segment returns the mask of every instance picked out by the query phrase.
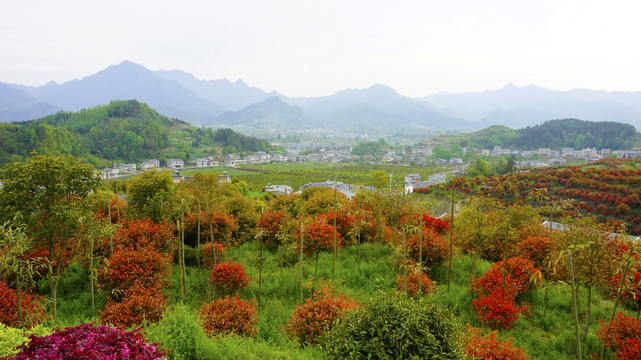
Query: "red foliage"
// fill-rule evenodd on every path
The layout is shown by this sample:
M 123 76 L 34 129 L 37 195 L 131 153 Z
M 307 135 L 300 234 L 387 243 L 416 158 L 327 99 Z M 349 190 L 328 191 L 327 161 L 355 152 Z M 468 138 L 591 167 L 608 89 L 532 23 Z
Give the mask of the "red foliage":
M 428 228 L 424 228 L 422 236 L 422 260 L 424 264 L 437 265 L 443 262 L 447 257 L 449 253 L 449 243 L 440 235 L 436 232 Z M 419 254 L 420 234 L 416 233 L 406 238 L 406 245 L 408 249 L 408 253 L 415 261 L 419 262 Z
M 510 340 L 501 341 L 496 331 L 492 331 L 488 334 L 482 336 L 478 328 L 468 328 L 467 334 L 468 337 L 467 342 L 464 346 L 465 353 L 471 358 L 476 359 L 507 360 L 528 360 L 527 352 L 518 347 L 515 347 Z
M 621 302 L 631 307 L 635 310 L 641 309 L 641 271 L 637 271 L 633 274 L 626 276 L 621 294 Z M 616 297 L 621 281 L 622 274 L 620 273 L 612 276 L 611 282 L 612 295 Z
M 632 317 L 619 312 L 612 321 L 608 322 L 600 321 L 600 327 L 597 331 L 597 335 L 601 340 L 604 346 L 617 351 L 627 339 L 634 338 L 641 339 L 641 320 L 638 320 Z
M 251 280 L 251 278 L 247 276 L 244 266 L 238 262 L 229 261 L 214 265 L 209 280 L 217 290 L 221 290 L 225 292 L 229 293 L 248 287 Z
M 408 296 L 413 297 L 418 296 L 419 284 L 419 271 L 413 270 L 408 274 L 407 279 L 407 292 Z M 431 293 L 435 291 L 437 287 L 435 282 L 430 279 L 424 272 L 420 271 L 421 281 L 421 287 L 422 295 L 424 296 Z M 397 279 L 395 285 L 398 290 L 402 292 L 405 286 L 405 276 L 402 274 L 398 274 Z
M 355 243 L 357 239 L 356 234 L 358 231 L 358 216 L 342 211 L 336 211 L 336 226 L 338 233 L 343 240 L 348 243 Z M 325 213 L 318 216 L 318 219 L 325 221 L 329 225 L 333 226 L 334 222 L 334 211 L 329 212 Z
M 265 211 L 261 214 L 261 218 L 258 222 L 257 226 L 264 231 L 263 240 L 266 245 L 271 246 L 276 246 L 280 245 L 280 240 L 277 236 L 280 231 L 283 224 L 284 218 L 284 211 Z
M 172 259 L 171 255 L 164 255 L 151 248 L 143 247 L 137 249 L 131 248 L 126 248 L 116 251 L 108 260 L 98 272 L 98 278 L 99 284 L 108 290 L 112 290 L 116 289 L 125 290 L 130 287 L 136 282 L 140 282 L 142 286 L 150 287 L 156 284 L 164 284 L 171 271 Z
M 233 215 L 221 213 L 213 212 L 209 214 L 201 211 L 201 239 L 205 238 L 211 240 L 212 234 L 216 241 L 224 242 L 228 245 L 231 241 L 233 231 L 238 229 L 239 225 L 237 220 Z M 198 224 L 198 213 L 189 213 L 185 218 L 185 234 L 186 242 L 193 245 L 196 244 Z
M 17 347 L 18 353 L 12 359 L 17 360 L 30 359 L 28 360 L 39 359 L 74 360 L 122 359 L 153 360 L 162 359 L 167 352 L 156 347 L 157 344 L 148 344 L 146 339 L 138 330 L 130 331 L 102 325 L 98 326 L 88 323 L 62 329 L 58 328 L 51 335 L 40 337 L 31 334 L 29 341 Z
M 531 281 L 530 281 L 533 277 L 540 276 L 539 270 L 534 265 L 533 261 L 522 257 L 515 257 L 507 260 L 507 275 L 516 282 L 516 292 L 515 297 L 526 292 L 530 289 Z M 491 266 L 490 271 L 496 271 L 502 275 L 504 271 L 504 261 L 499 261 Z
M 138 282 L 125 291 L 122 299 L 118 302 L 110 298 L 104 309 L 99 311 L 102 321 L 109 324 L 120 327 L 127 328 L 134 326 L 139 326 L 144 322 L 154 323 L 160 320 L 164 312 L 168 306 L 168 300 L 163 295 L 159 284 L 146 287 Z
M 337 232 L 333 226 L 329 225 L 320 219 L 317 219 L 304 225 L 303 251 L 306 255 L 310 256 L 322 251 L 333 251 L 334 243 L 334 237 L 336 232 L 337 249 L 342 247 L 342 239 L 340 233 Z M 300 253 L 300 241 L 298 239 L 296 251 Z M 297 232 L 297 238 L 300 239 L 301 235 L 300 228 Z
M 353 300 L 341 294 L 337 297 L 332 296 L 332 286 L 327 286 L 321 282 L 319 288 L 314 289 L 303 305 L 297 305 L 291 317 L 283 327 L 283 329 L 290 339 L 298 341 L 300 345 L 309 344 L 315 345 L 319 339 L 340 316 L 345 310 L 358 307 L 358 304 Z
M 140 219 L 136 220 L 130 220 L 122 222 L 122 226 L 114 236 L 113 239 L 114 251 L 126 248 L 152 248 L 157 251 L 164 254 L 169 254 L 174 252 L 177 246 L 176 234 L 174 233 L 175 227 L 168 223 L 157 223 L 149 219 Z M 109 252 L 108 243 L 103 243 L 98 251 L 106 256 Z
M 626 338 L 620 345 L 616 352 L 616 360 L 636 360 L 641 359 L 641 339 L 637 338 Z
M 493 329 L 509 329 L 513 327 L 520 314 L 529 314 L 529 304 L 525 303 L 517 308 L 516 304 L 509 293 L 505 293 L 501 287 L 491 291 L 489 295 L 478 298 L 473 301 L 474 310 L 481 323 Z
M 0 323 L 13 327 L 19 327 L 17 291 L 7 286 L 6 281 L 0 281 Z M 28 328 L 43 322 L 47 317 L 43 303 L 43 299 L 38 295 L 33 295 L 21 290 L 21 304 L 23 320 L 23 324 Z
M 522 241 L 517 244 L 517 251 L 520 255 L 529 259 L 534 262 L 535 266 L 540 268 L 543 267 L 546 258 L 551 249 L 551 243 L 549 237 L 541 236 L 531 236 Z
M 203 263 L 206 268 L 212 267 L 216 264 L 223 262 L 226 254 L 226 249 L 225 245 L 218 243 L 214 243 L 208 242 L 203 245 L 202 251 L 203 259 Z
M 236 293 L 236 297 L 229 297 L 221 298 L 201 306 L 198 312 L 204 330 L 210 336 L 218 334 L 235 334 L 245 336 L 256 336 L 257 332 L 256 322 L 259 320 L 255 317 L 258 312 L 253 300 L 241 300 Z

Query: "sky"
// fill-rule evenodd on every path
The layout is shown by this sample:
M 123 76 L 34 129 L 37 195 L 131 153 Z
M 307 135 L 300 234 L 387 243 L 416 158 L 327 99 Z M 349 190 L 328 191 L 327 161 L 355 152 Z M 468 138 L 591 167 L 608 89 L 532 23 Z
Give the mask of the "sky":
M 5 1 L 0 2 L 0 82 L 39 86 L 53 80 L 59 83 L 82 78 L 125 60 L 136 62 L 152 70 L 182 69 L 203 80 L 226 79 L 233 81 L 239 80 L 267 91 L 275 90 L 287 96 L 325 96 L 347 88 L 365 88 L 377 83 L 391 86 L 404 96 L 419 97 L 442 91 L 455 93 L 498 89 L 509 83 L 519 86 L 534 85 L 559 90 L 579 88 L 613 91 L 641 91 L 641 49 L 639 45 L 641 2 L 613 0 L 542 0 L 532 1 L 498 0 L 385 0 L 250 0 L 153 0 L 104 1 L 50 0 Z

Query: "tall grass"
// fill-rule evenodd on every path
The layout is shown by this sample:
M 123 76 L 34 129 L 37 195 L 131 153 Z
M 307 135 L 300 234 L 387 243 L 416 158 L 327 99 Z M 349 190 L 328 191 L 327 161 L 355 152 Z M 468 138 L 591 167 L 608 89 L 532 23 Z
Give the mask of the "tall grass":
M 223 295 L 215 293 L 207 280 L 210 270 L 187 266 L 187 293 L 184 306 L 180 306 L 178 268 L 174 269 L 166 293 L 173 306 L 160 323 L 146 326 L 145 330 L 151 339 L 174 351 L 170 357 L 177 359 L 189 359 L 184 348 L 197 349 L 195 358 L 210 359 L 304 359 L 323 358 L 322 350 L 312 347 L 299 348 L 294 342 L 289 341 L 280 328 L 287 322 L 299 300 L 300 282 L 298 264 L 285 266 L 282 271 L 279 265 L 280 254 L 274 249 L 265 248 L 263 255 L 266 259 L 263 268 L 262 302 L 259 308 L 258 334 L 256 338 L 242 338 L 235 336 L 205 337 L 196 315 L 199 306 Z M 513 329 L 501 332 L 501 338 L 511 338 L 515 345 L 528 350 L 532 359 L 565 359 L 574 357 L 576 352 L 570 286 L 559 284 L 548 289 L 548 310 L 544 315 L 544 290 L 539 288 L 522 295 L 517 301 L 532 304 L 531 316 L 520 318 Z M 393 288 L 398 272 L 398 252 L 388 246 L 383 246 L 380 252 L 375 244 L 362 244 L 339 249 L 336 266 L 336 290 L 360 301 L 376 295 L 379 290 Z M 428 276 L 440 284 L 436 296 L 439 305 L 448 307 L 458 318 L 461 323 L 481 327 L 472 308 L 473 297 L 469 290 L 470 276 L 474 268 L 472 258 L 465 255 L 456 255 L 453 260 L 451 284 L 447 291 L 448 264 L 435 266 L 429 270 Z M 91 320 L 89 290 L 86 271 L 76 264 L 69 269 L 61 283 L 60 322 L 50 325 L 67 326 Z M 249 276 L 254 278 L 249 287 L 239 292 L 241 299 L 257 298 L 258 292 L 258 246 L 252 241 L 228 250 L 227 257 L 244 265 Z M 615 302 L 608 296 L 597 293 L 592 298 L 592 318 L 588 335 L 583 347 L 583 354 L 599 353 L 601 344 L 596 336 L 599 319 L 608 319 Z M 307 258 L 304 264 L 305 285 L 312 287 L 324 278 L 326 283 L 332 285 L 332 253 L 320 253 L 317 279 L 313 279 L 315 261 Z M 587 290 L 579 288 L 579 314 L 586 309 Z M 476 272 L 480 275 L 490 268 L 490 263 L 479 259 Z M 99 294 L 98 309 L 105 303 L 105 294 Z

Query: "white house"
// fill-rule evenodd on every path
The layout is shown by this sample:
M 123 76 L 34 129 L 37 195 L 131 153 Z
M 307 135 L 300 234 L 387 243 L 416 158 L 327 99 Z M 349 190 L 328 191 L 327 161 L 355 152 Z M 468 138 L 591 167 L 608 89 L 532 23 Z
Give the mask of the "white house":
M 273 185 L 269 184 L 265 187 L 265 191 L 271 193 L 275 195 L 286 195 L 290 194 L 294 192 L 292 188 L 290 186 L 284 185 Z
M 147 161 L 142 163 L 141 165 L 141 169 L 144 171 L 151 169 L 158 169 L 160 166 L 160 161 L 156 159 L 151 159 Z
M 209 160 L 205 158 L 198 158 L 194 160 L 197 167 L 204 167 L 209 166 Z
M 167 168 L 170 168 L 179 169 L 184 167 L 184 161 L 180 159 L 168 159 L 167 162 Z

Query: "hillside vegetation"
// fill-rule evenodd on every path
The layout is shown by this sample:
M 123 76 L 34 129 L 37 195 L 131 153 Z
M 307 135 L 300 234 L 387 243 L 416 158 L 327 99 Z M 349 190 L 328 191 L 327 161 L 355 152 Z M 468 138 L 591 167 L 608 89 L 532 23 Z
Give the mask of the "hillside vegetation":
M 559 149 L 566 147 L 580 149 L 587 147 L 608 148 L 613 150 L 630 149 L 639 138 L 639 134 L 632 125 L 615 122 L 594 122 L 575 119 L 549 120 L 542 124 L 515 130 L 502 125 L 496 125 L 468 134 L 457 136 L 458 143 L 462 146 L 491 149 L 495 146 L 510 147 L 525 150 L 536 150 L 543 148 Z
M 35 150 L 38 154 L 53 155 L 71 154 L 96 164 L 112 161 L 139 162 L 154 158 L 179 157 L 184 159 L 192 156 L 243 151 L 274 151 L 274 147 L 265 141 L 237 133 L 229 129 L 196 128 L 182 121 L 161 115 L 147 105 L 134 100 L 123 100 L 75 112 L 61 112 L 31 121 L 0 124 L 0 163 L 4 163 L 21 160 Z
M 47 343 L 60 344 L 91 336 L 87 351 L 103 350 L 109 339 L 91 335 L 97 332 L 90 323 L 140 329 L 150 344 L 155 342 L 168 359 L 322 359 L 326 358 L 555 359 L 580 358 L 637 359 L 641 346 L 641 321 L 634 319 L 641 309 L 639 282 L 641 255 L 626 237 L 610 236 L 616 224 L 602 224 L 573 210 L 560 221 L 569 225 L 564 231 L 551 231 L 542 225 L 546 208 L 515 201 L 507 205 L 483 195 L 482 179 L 471 179 L 461 193 L 478 193 L 449 219 L 437 219 L 427 214 L 429 204 L 416 195 L 404 196 L 401 189 L 390 189 L 384 170 L 370 173 L 375 191 L 361 191 L 351 200 L 329 189 L 311 188 L 298 195 L 248 197 L 257 190 L 241 179 L 220 185 L 216 174 L 194 174 L 194 181 L 174 184 L 168 172 L 149 172 L 125 182 L 127 203 L 92 176 L 92 167 L 69 157 L 34 156 L 25 162 L 6 165 L 0 175 L 4 185 L 0 190 L 0 244 L 4 253 L 0 260 L 0 338 L 11 337 L 0 353 L 27 358 Z M 85 336 L 71 336 L 53 329 L 72 325 Z M 572 179 L 575 169 L 562 169 L 557 178 Z M 30 332 L 43 336 L 18 349 Z M 623 171 L 620 176 L 636 181 L 638 174 Z M 597 164 L 597 171 L 610 171 L 610 164 Z M 521 187 L 516 179 L 508 178 L 510 187 Z M 137 335 L 121 334 L 124 339 L 136 339 Z

